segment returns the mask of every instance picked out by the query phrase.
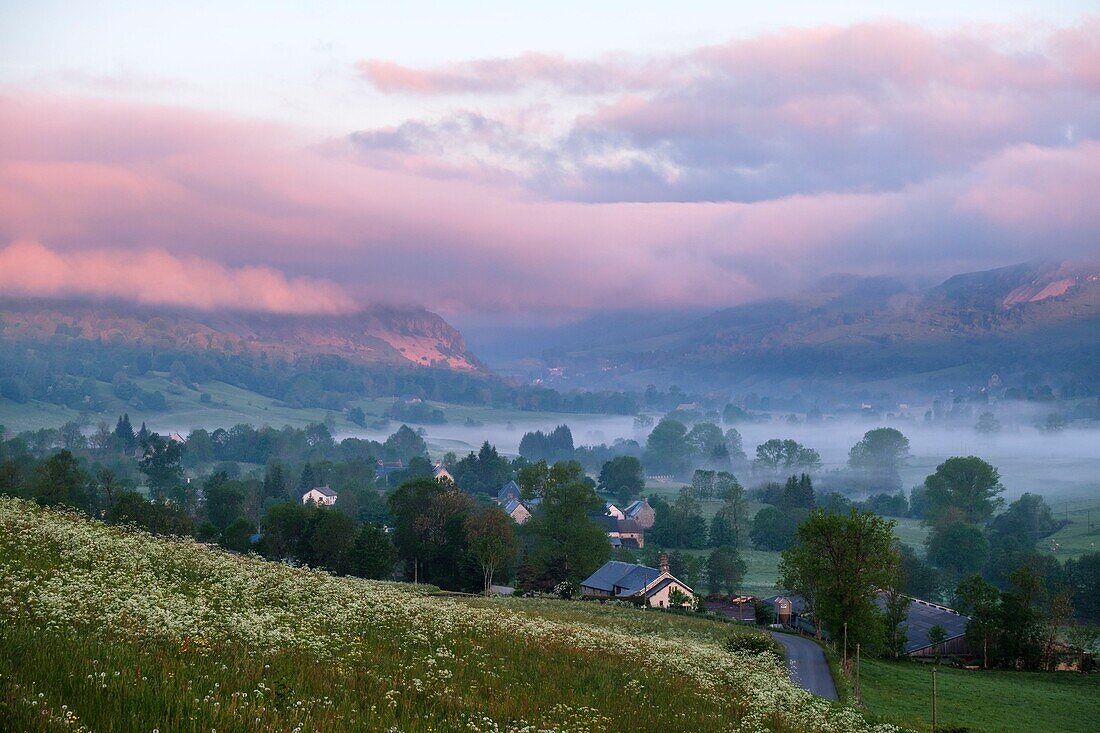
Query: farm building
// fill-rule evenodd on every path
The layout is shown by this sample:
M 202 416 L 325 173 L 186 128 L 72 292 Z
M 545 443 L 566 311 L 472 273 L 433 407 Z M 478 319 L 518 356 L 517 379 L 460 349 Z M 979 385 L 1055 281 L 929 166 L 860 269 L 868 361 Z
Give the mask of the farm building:
M 938 650 L 939 656 L 963 656 L 969 654 L 965 638 L 965 630 L 970 618 L 950 608 L 919 599 L 911 598 L 906 610 L 906 617 L 902 624 L 906 632 L 906 640 L 903 653 L 908 657 L 917 658 L 935 657 Z M 774 608 L 776 622 L 814 634 L 818 632 L 812 614 L 808 610 L 804 599 L 796 594 L 780 594 L 763 600 Z M 936 626 L 942 627 L 946 633 L 946 640 L 936 649 L 929 640 L 929 630 Z M 881 610 L 885 610 L 885 593 L 876 593 L 876 603 Z M 828 638 L 828 634 L 821 630 L 822 638 Z
M 671 594 L 676 591 L 690 597 L 693 593 L 692 589 L 669 573 L 667 556 L 662 555 L 659 568 L 616 561 L 608 561 L 581 584 L 582 593 L 589 596 L 610 597 L 635 600 L 652 607 L 669 607 Z
M 625 519 L 636 521 L 643 530 L 651 528 L 655 520 L 655 511 L 649 503 L 647 499 L 641 499 L 633 502 L 623 510 Z

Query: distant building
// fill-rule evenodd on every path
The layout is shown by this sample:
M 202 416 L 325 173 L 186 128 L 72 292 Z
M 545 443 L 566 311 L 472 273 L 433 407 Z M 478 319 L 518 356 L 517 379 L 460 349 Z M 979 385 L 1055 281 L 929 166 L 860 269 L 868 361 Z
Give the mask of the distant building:
M 914 658 L 935 657 L 938 650 L 939 656 L 964 656 L 970 653 L 965 640 L 966 628 L 969 618 L 953 609 L 916 598 L 910 598 L 905 617 L 901 624 L 906 630 L 906 640 L 903 650 L 903 655 Z M 796 594 L 780 594 L 764 599 L 764 603 L 770 604 L 775 612 L 776 622 L 812 633 L 817 633 L 816 623 L 803 598 Z M 938 625 L 946 631 L 946 638 L 937 650 L 928 637 L 929 629 Z M 875 600 L 880 610 L 885 610 L 885 593 L 878 592 Z M 828 634 L 822 631 L 821 636 L 828 639 Z
M 636 521 L 643 530 L 651 528 L 655 520 L 655 512 L 648 502 L 648 499 L 635 500 L 622 511 L 625 519 Z
M 319 486 L 311 489 L 302 495 L 302 500 L 303 504 L 307 504 L 311 503 L 328 506 L 334 505 L 338 497 L 337 493 L 327 486 Z
M 626 519 L 617 519 L 613 515 L 590 515 L 590 519 L 604 528 L 611 544 L 615 548 L 624 547 L 630 549 L 642 549 L 644 545 L 644 530 L 636 520 Z
M 170 441 L 181 444 L 186 444 L 186 439 L 177 432 L 170 433 L 169 439 Z
M 671 603 L 669 597 L 675 589 L 689 597 L 693 594 L 692 589 L 669 572 L 667 556 L 662 555 L 659 569 L 647 566 L 613 561 L 606 563 L 581 584 L 582 593 L 590 596 L 632 599 L 652 607 L 669 607 Z
M 437 463 L 433 468 L 433 477 L 437 480 L 445 480 L 454 483 L 454 477 L 443 467 L 442 463 Z
M 385 479 L 391 474 L 396 472 L 405 470 L 406 467 L 403 461 L 385 461 L 380 460 L 376 461 L 375 479 Z
M 523 524 L 531 518 L 531 511 L 522 502 L 517 499 L 511 499 L 501 508 L 518 524 Z
M 609 502 L 605 504 L 604 511 L 605 515 L 619 519 L 625 519 L 625 516 L 622 510 Z
M 503 506 L 512 499 L 519 500 L 521 497 L 521 490 L 514 480 L 510 480 L 498 491 L 497 498 L 497 503 Z

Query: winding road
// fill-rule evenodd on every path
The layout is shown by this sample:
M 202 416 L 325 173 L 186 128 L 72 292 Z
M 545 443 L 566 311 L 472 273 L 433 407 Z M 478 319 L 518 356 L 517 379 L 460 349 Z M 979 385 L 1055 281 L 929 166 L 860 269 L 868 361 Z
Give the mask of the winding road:
M 831 700 L 838 700 L 838 694 L 822 649 L 812 640 L 790 634 L 771 632 L 772 637 L 784 647 L 787 664 L 791 678 L 794 683 L 812 693 Z

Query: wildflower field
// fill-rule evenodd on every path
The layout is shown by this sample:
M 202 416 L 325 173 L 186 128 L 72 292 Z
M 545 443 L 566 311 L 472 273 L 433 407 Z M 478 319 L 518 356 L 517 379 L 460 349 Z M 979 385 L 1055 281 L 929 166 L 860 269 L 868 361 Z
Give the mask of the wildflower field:
M 824 702 L 794 687 L 771 655 L 730 654 L 720 644 L 732 633 L 757 633 L 704 619 L 578 602 L 468 599 L 433 596 L 428 588 L 334 577 L 326 573 L 267 562 L 95 522 L 74 513 L 40 508 L 23 500 L 0 499 L 0 728 L 23 731 L 411 731 L 894 731 L 894 727 L 868 725 L 856 710 Z

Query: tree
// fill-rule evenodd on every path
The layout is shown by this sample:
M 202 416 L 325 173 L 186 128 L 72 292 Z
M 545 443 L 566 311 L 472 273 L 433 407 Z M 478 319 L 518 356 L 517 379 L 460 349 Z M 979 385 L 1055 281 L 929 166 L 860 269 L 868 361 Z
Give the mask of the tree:
M 695 424 L 685 436 L 685 440 L 694 456 L 702 465 L 728 469 L 730 465 L 730 454 L 726 439 L 720 427 L 713 423 L 701 422 Z
M 251 548 L 251 537 L 254 532 L 254 525 L 246 519 L 242 517 L 238 517 L 223 529 L 222 533 L 223 541 L 222 543 L 226 548 L 236 552 L 248 552 Z
M 600 491 L 614 494 L 616 500 L 622 504 L 628 503 L 632 498 L 641 494 L 645 487 L 645 478 L 643 466 L 637 457 L 629 456 L 618 456 L 604 463 L 600 472 L 597 487 Z
M 995 633 L 999 612 L 1000 596 L 996 588 L 977 575 L 971 575 L 961 580 L 956 589 L 956 600 L 959 610 L 971 617 L 966 626 L 967 640 L 972 649 L 982 648 L 983 668 L 989 669 L 989 650 L 990 642 Z
M 894 588 L 884 589 L 883 597 L 884 603 L 883 616 L 885 636 L 885 646 L 888 656 L 894 659 L 899 659 L 904 653 L 907 640 L 908 627 L 905 621 L 907 617 L 907 610 L 911 600 Z
M 415 431 L 403 424 L 383 443 L 382 448 L 385 456 L 391 460 L 407 461 L 416 456 L 427 456 L 427 445 L 421 436 Z
M 89 477 L 69 450 L 63 450 L 39 463 L 35 469 L 31 485 L 32 496 L 41 505 L 63 505 L 86 510 L 91 507 L 92 500 Z
M 993 413 L 988 411 L 980 414 L 974 428 L 975 432 L 986 434 L 992 434 L 1000 432 L 1001 428 L 1001 424 Z
M 442 587 L 456 589 L 463 585 L 462 563 L 465 558 L 467 547 L 464 524 L 473 507 L 472 497 L 452 486 L 445 485 L 430 478 L 423 477 L 406 481 L 390 496 L 388 501 L 395 526 L 394 539 L 399 558 L 412 564 L 412 576 L 418 581 L 436 583 Z
M 268 508 L 261 521 L 262 535 L 262 550 L 265 557 L 276 560 L 304 560 L 308 555 L 308 548 L 304 546 L 310 515 L 310 509 L 298 502 L 275 504 Z
M 137 446 L 137 440 L 127 412 L 118 418 L 114 432 L 114 435 L 118 442 L 121 449 L 125 451 L 131 450 Z
M 793 476 L 789 477 L 784 487 L 782 498 L 779 505 L 782 510 L 799 508 L 810 509 L 814 508 L 815 498 L 812 482 L 808 474 L 803 473 L 800 477 Z
M 349 554 L 350 574 L 365 578 L 382 580 L 391 579 L 398 552 L 382 526 L 367 522 L 362 525 Z
M 475 493 L 495 494 L 512 476 L 512 468 L 509 461 L 498 453 L 497 449 L 486 440 L 476 454 L 472 452 L 456 463 L 451 471 L 457 485 L 467 491 Z
M 989 544 L 983 532 L 977 527 L 959 522 L 934 527 L 927 540 L 927 555 L 930 562 L 958 576 L 979 572 L 985 563 L 989 553 Z
M 939 664 L 944 644 L 947 638 L 947 632 L 945 628 L 938 623 L 928 629 L 928 639 L 933 648 L 935 659 L 935 664 Z
M 744 489 L 736 477 L 727 472 L 718 472 L 714 479 L 714 493 L 723 502 L 712 519 L 710 527 L 709 538 L 712 547 L 727 545 L 738 547 L 746 542 L 748 535 L 748 504 Z
M 743 446 L 743 440 L 739 431 L 733 428 L 726 429 L 725 436 L 727 451 L 731 460 L 736 464 L 740 464 L 744 462 L 746 457 Z
M 713 593 L 723 593 L 731 595 L 739 588 L 747 569 L 747 565 L 734 546 L 725 545 L 715 548 L 709 555 L 707 565 L 709 589 Z
M 593 488 L 584 481 L 583 469 L 575 462 L 556 463 L 549 470 L 533 472 L 536 479 L 533 486 L 521 481 L 525 495 L 534 489 L 541 500 L 531 519 L 522 526 L 522 533 L 530 540 L 531 548 L 527 558 L 531 574 L 543 587 L 552 587 L 563 581 L 580 582 L 606 562 L 611 550 L 604 528 L 589 519 L 589 513 L 600 511 L 603 505 Z M 520 471 L 521 479 L 528 469 Z
M 775 507 L 764 507 L 757 512 L 752 521 L 749 538 L 753 546 L 758 549 L 778 551 L 786 550 L 792 546 L 796 540 L 799 524 L 808 517 L 808 511 L 804 509 L 796 509 L 785 511 Z
M 224 531 L 235 520 L 241 517 L 245 498 L 243 490 L 237 482 L 230 482 L 225 473 L 219 472 L 213 474 L 204 484 L 204 489 L 207 517 L 218 529 Z
M 895 491 L 902 487 L 899 470 L 908 460 L 910 448 L 909 440 L 899 431 L 893 428 L 877 428 L 866 432 L 862 439 L 852 447 L 849 453 L 849 466 L 854 470 L 863 474 L 866 479 L 877 484 L 882 488 Z
M 356 538 L 358 531 L 354 521 L 340 512 L 326 507 L 314 507 L 309 510 L 310 520 L 307 527 L 308 545 L 308 563 L 313 566 L 322 567 L 339 575 L 346 575 L 351 567 L 351 550 Z
M 494 576 L 498 569 L 513 561 L 517 552 L 517 545 L 515 531 L 515 523 L 500 507 L 490 506 L 466 518 L 466 534 L 470 552 L 481 567 L 484 583 L 484 593 L 489 596 Z
M 348 420 L 359 427 L 366 427 L 366 415 L 362 408 L 358 406 L 354 406 L 348 412 Z
M 272 499 L 280 501 L 294 499 L 290 495 L 288 482 L 285 470 L 282 464 L 278 461 L 274 461 L 267 466 L 263 482 L 262 496 L 263 500 Z
M 687 428 L 683 423 L 665 417 L 657 425 L 647 438 L 645 457 L 645 462 L 654 472 L 681 475 L 686 471 L 691 452 L 691 448 L 687 441 Z
M 519 454 L 530 461 L 544 460 L 550 462 L 573 460 L 575 447 L 572 434 L 568 426 L 560 425 L 548 433 L 538 430 L 524 434 L 519 445 Z
M 874 592 L 883 588 L 896 588 L 899 584 L 900 569 L 898 556 L 894 549 L 893 521 L 853 509 L 847 516 L 814 510 L 807 521 L 798 528 L 796 545 L 783 552 L 780 568 L 780 585 L 802 595 L 809 601 L 816 617 L 834 639 L 840 638 L 846 623 L 849 643 L 862 643 L 868 649 L 877 647 L 881 639 L 881 618 L 874 599 Z
M 938 466 L 935 472 L 924 479 L 925 494 L 928 504 L 928 515 L 935 524 L 955 519 L 974 524 L 986 522 L 1003 502 L 999 495 L 1004 491 L 998 470 L 980 458 L 970 456 L 950 458 Z
M 768 472 L 777 473 L 781 470 L 789 470 L 793 469 L 811 471 L 820 468 L 821 464 L 820 456 L 817 451 L 806 447 L 793 440 L 770 439 L 757 447 L 754 463 L 754 469 Z
M 706 531 L 706 523 L 702 516 L 699 503 L 694 496 L 694 492 L 688 487 L 684 487 L 672 504 L 662 500 L 653 502 L 655 514 L 654 524 L 649 532 L 650 540 L 661 546 L 699 549 L 707 546 Z
M 181 463 L 183 454 L 183 445 L 173 440 L 167 440 L 153 432 L 142 441 L 143 456 L 139 462 L 139 470 L 146 475 L 151 497 L 155 499 L 163 499 L 174 488 L 182 483 L 183 471 Z

